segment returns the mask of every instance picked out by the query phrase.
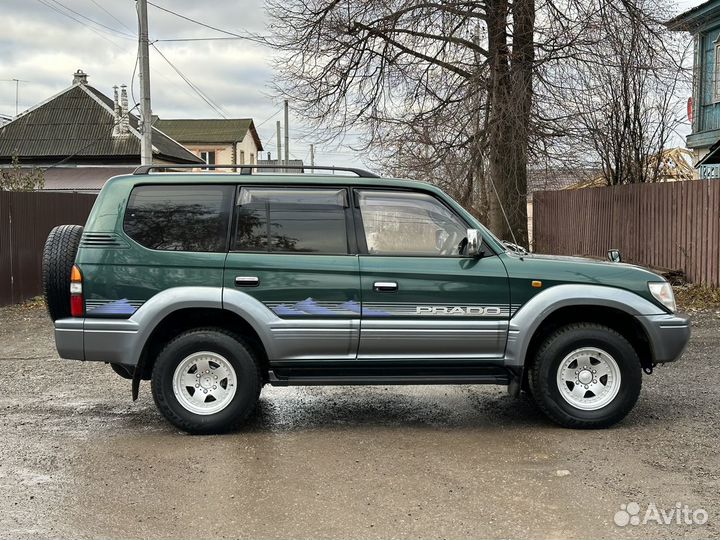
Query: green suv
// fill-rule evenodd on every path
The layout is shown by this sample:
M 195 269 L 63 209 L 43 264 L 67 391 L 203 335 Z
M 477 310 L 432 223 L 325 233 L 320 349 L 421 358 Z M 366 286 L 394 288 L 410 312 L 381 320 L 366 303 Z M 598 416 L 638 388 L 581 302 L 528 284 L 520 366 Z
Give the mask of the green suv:
M 133 174 L 110 179 L 100 193 L 84 228 L 67 224 L 51 231 L 44 253 L 44 286 L 61 358 L 108 362 L 116 373 L 131 380 L 135 400 L 141 380 L 150 380 L 156 405 L 175 426 L 192 433 L 215 433 L 236 428 L 252 413 L 263 385 L 501 384 L 513 395 L 528 391 L 548 418 L 568 428 L 608 427 L 625 417 L 639 397 L 643 369 L 648 374 L 656 364 L 677 360 L 689 340 L 689 319 L 676 314 L 672 288 L 661 276 L 639 267 L 618 263 L 531 254 L 497 239 L 470 214 L 437 187 L 420 182 L 383 178 L 362 170 L 315 167 L 333 174 L 261 174 L 261 166 L 230 173 L 161 171 L 154 167 L 141 167 Z

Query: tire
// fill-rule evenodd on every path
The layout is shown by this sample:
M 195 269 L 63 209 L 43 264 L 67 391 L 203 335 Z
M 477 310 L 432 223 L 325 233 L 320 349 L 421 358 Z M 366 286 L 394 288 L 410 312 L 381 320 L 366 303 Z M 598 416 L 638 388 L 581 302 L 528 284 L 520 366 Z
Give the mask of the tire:
M 158 408 L 167 420 L 182 430 L 192 434 L 213 434 L 226 432 L 238 428 L 255 409 L 262 384 L 259 362 L 253 349 L 239 336 L 218 328 L 202 328 L 188 331 L 171 340 L 160 353 L 153 368 L 151 380 L 153 397 Z
M 50 316 L 53 321 L 63 318 L 70 317 L 70 273 L 75 260 L 83 230 L 83 226 L 75 225 L 61 225 L 53 228 L 49 234 L 44 247 L 42 262 L 42 273 L 43 295 Z
M 133 368 L 121 364 L 117 364 L 111 363 L 110 366 L 115 373 L 124 379 L 131 380 L 133 379 L 133 372 L 134 372 Z
M 528 377 L 533 397 L 539 407 L 551 420 L 564 427 L 586 429 L 609 427 L 622 420 L 633 408 L 640 394 L 642 379 L 641 365 L 636 351 L 624 337 L 610 328 L 595 323 L 577 323 L 560 328 L 549 336 L 539 348 Z

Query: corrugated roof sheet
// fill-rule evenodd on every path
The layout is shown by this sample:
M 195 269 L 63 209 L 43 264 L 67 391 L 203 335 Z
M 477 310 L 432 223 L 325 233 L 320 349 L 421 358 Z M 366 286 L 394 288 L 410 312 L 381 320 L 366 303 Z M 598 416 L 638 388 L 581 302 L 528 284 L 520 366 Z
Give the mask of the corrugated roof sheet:
M 153 125 L 174 139 L 183 143 L 230 143 L 242 141 L 250 129 L 258 150 L 262 150 L 262 146 L 254 126 L 253 120 L 248 118 L 242 119 L 158 119 Z
M 126 157 L 139 159 L 140 141 L 136 133 L 131 133 L 125 137 L 113 137 L 112 133 L 115 120 L 113 113 L 113 100 L 89 85 L 74 85 L 65 91 L 0 128 L 0 159 L 8 159 L 16 153 L 21 159 L 64 158 L 71 156 L 81 158 Z M 200 163 L 199 158 L 158 130 L 153 129 L 153 144 L 159 158 L 178 163 Z M 129 122 L 131 127 L 137 129 L 139 119 L 130 113 Z

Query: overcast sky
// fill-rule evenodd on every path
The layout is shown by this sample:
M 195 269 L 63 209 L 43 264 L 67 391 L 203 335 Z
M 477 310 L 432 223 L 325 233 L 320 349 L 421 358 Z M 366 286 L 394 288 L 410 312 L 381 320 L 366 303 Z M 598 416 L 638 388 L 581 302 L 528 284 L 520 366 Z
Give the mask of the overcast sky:
M 130 82 L 136 58 L 136 16 L 134 0 L 0 0 L 2 15 L 2 31 L 0 35 L 0 114 L 15 116 L 15 83 L 10 79 L 19 79 L 19 110 L 22 111 L 70 86 L 73 71 L 79 68 L 89 73 L 89 83 L 108 95 L 112 95 L 112 86 Z M 230 117 L 253 117 L 265 149 L 275 155 L 275 121 L 280 118 L 281 103 L 271 93 L 272 70 L 269 65 L 270 51 L 244 41 L 157 42 L 156 46 L 198 87 Z M 266 23 L 262 0 L 154 0 L 157 4 L 194 19 L 234 32 L 264 32 Z M 218 113 L 201 100 L 159 55 L 151 49 L 151 73 L 153 112 L 164 118 L 219 118 Z M 223 35 L 149 6 L 150 40 L 186 38 L 219 37 Z M 343 165 L 362 164 L 362 156 L 347 147 L 320 147 L 316 148 L 316 163 Z M 310 133 L 291 115 L 291 157 L 309 161 L 309 143 L 314 142 Z M 684 0 L 678 3 L 678 12 L 702 3 L 698 1 Z
M 19 110 L 22 111 L 70 86 L 73 72 L 79 68 L 89 74 L 89 83 L 107 95 L 112 96 L 112 85 L 129 84 L 136 58 L 136 39 L 128 36 L 136 33 L 137 22 L 134 0 L 0 0 L 2 27 L 0 34 L 0 115 L 15 116 L 15 83 L 10 79 L 20 79 L 19 88 Z M 282 102 L 273 97 L 270 85 L 273 74 L 268 61 L 270 52 L 247 41 L 156 42 L 157 48 L 230 117 L 253 117 L 264 147 L 275 156 L 275 122 L 282 119 Z M 263 0 L 156 0 L 155 3 L 191 18 L 237 33 L 266 31 Z M 150 56 L 153 113 L 165 118 L 221 118 L 173 70 L 152 47 Z M 184 38 L 224 37 L 220 34 L 148 5 L 150 40 Z M 316 150 L 316 162 L 324 164 L 360 164 L 361 156 L 347 147 L 319 146 Z M 293 116 L 291 103 L 291 157 L 309 162 L 309 143 L 314 142 L 311 136 Z M 137 76 L 135 82 L 135 97 L 139 100 Z

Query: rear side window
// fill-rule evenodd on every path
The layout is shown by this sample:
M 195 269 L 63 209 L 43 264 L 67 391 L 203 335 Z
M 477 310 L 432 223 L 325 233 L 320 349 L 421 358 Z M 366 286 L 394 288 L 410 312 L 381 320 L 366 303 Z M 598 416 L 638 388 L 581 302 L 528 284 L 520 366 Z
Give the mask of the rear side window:
M 140 244 L 150 249 L 172 251 L 213 252 L 225 252 L 228 231 L 231 203 L 235 189 L 232 185 L 156 185 L 154 186 L 139 186 L 133 189 L 125 212 L 124 229 L 127 235 Z
M 345 189 L 283 188 L 244 188 L 240 190 L 236 206 L 235 230 L 232 250 L 240 251 L 304 252 L 309 253 L 344 254 L 348 253 L 348 244 L 346 220 L 347 195 Z

